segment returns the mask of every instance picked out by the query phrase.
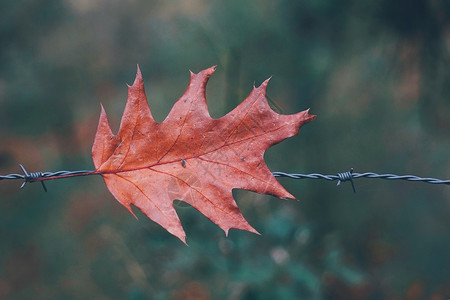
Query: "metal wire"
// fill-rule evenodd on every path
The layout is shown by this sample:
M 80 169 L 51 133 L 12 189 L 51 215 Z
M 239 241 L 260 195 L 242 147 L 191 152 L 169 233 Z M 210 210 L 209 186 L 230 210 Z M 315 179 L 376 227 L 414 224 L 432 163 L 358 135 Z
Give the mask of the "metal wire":
M 356 192 L 356 189 L 353 180 L 360 178 L 366 178 L 373 179 L 375 178 L 389 180 L 403 180 L 417 182 L 423 182 L 433 184 L 441 184 L 450 185 L 450 180 L 445 180 L 427 177 L 421 177 L 413 175 L 378 174 L 372 172 L 358 173 L 354 173 L 352 168 L 350 171 L 345 172 L 334 175 L 326 175 L 317 173 L 305 174 L 295 174 L 280 172 L 273 172 L 272 174 L 276 177 L 286 177 L 294 179 L 322 179 L 330 181 L 338 180 L 337 186 L 342 182 L 350 181 L 354 192 Z M 22 165 L 19 165 L 24 173 L 25 174 L 18 174 L 0 175 L 0 180 L 4 180 L 9 179 L 9 180 L 20 179 L 25 180 L 20 188 L 22 188 L 29 182 L 35 182 L 39 178 L 59 177 L 60 178 L 69 177 L 79 175 L 89 175 L 95 171 L 89 170 L 68 171 L 46 172 L 38 172 L 28 173 Z M 40 181 L 45 191 L 47 191 L 43 181 Z
M 450 185 L 450 180 L 443 180 L 434 178 L 426 177 L 420 177 L 413 175 L 406 175 L 384 174 L 379 174 L 371 172 L 359 173 L 353 173 L 353 169 L 350 171 L 342 173 L 338 173 L 335 175 L 325 175 L 316 173 L 308 174 L 292 174 L 281 172 L 273 172 L 274 177 L 286 177 L 294 179 L 323 179 L 331 181 L 338 180 L 337 186 L 342 182 L 351 181 L 354 192 L 357 192 L 353 182 L 353 179 L 364 178 L 374 178 L 390 180 L 403 180 L 417 182 L 423 182 L 433 184 L 441 184 Z
M 22 170 L 24 174 L 16 174 L 0 175 L 0 180 L 8 179 L 11 180 L 19 179 L 23 179 L 24 181 L 20 187 L 21 189 L 29 182 L 36 182 L 38 178 L 42 178 L 68 176 L 72 175 L 83 174 L 93 173 L 95 171 L 87 170 L 68 171 L 46 172 L 36 172 L 28 173 L 24 167 L 20 163 L 19 165 Z M 43 181 L 40 181 L 45 192 L 47 192 L 47 189 Z
M 443 180 L 434 178 L 424 177 L 420 177 L 413 175 L 406 175 L 384 174 L 380 174 L 369 172 L 364 173 L 352 173 L 351 176 L 352 179 L 363 178 L 374 178 L 392 180 L 400 180 L 415 181 L 419 181 L 432 184 L 443 184 L 450 185 L 450 180 Z M 306 174 L 292 174 L 281 172 L 273 172 L 274 177 L 287 177 L 295 179 L 323 179 L 331 181 L 337 180 L 344 181 L 348 181 L 343 179 L 342 174 L 346 173 L 339 173 L 336 175 L 325 175 L 316 173 Z

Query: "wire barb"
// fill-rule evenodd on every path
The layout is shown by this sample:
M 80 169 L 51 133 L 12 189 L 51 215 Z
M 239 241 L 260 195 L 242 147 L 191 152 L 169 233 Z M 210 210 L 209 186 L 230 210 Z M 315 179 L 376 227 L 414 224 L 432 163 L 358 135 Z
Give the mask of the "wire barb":
M 339 177 L 337 184 L 338 187 L 341 183 L 342 182 L 349 181 L 351 182 L 354 193 L 356 193 L 356 189 L 353 180 L 353 168 L 350 169 L 352 170 L 342 173 L 337 173 L 338 179 Z
M 35 182 L 37 178 L 43 177 L 43 173 L 41 172 L 36 172 L 28 173 L 22 164 L 19 164 L 19 165 L 22 170 L 24 174 L 24 181 L 20 187 L 20 189 L 24 188 L 27 182 Z M 41 181 L 42 186 L 45 192 L 47 192 L 47 189 L 43 181 Z

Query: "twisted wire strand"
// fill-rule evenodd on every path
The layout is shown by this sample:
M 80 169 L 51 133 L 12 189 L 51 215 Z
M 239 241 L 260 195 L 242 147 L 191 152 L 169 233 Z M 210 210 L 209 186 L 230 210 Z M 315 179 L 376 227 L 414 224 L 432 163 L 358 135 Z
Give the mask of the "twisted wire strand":
M 31 179 L 39 178 L 43 178 L 61 176 L 80 174 L 89 173 L 94 172 L 91 170 L 80 170 L 76 171 L 68 171 L 46 172 L 40 172 L 28 173 L 28 176 L 24 174 L 16 174 L 0 175 L 0 180 L 4 180 L 24 179 L 22 180 L 30 179 L 29 182 L 30 182 L 34 181 Z
M 384 174 L 379 174 L 371 172 L 359 173 L 351 173 L 349 172 L 339 173 L 336 175 L 325 175 L 316 173 L 308 174 L 292 174 L 281 172 L 273 172 L 274 177 L 286 177 L 294 179 L 323 179 L 331 181 L 338 180 L 342 182 L 345 181 L 349 181 L 350 179 L 365 178 L 374 178 L 390 180 L 403 180 L 412 181 L 419 182 L 417 181 L 433 184 L 443 184 L 450 185 L 450 180 L 445 180 L 427 177 L 421 177 L 413 175 L 406 175 Z M 347 174 L 350 173 L 350 175 Z
M 94 172 L 89 170 L 66 171 L 48 172 L 34 172 L 28 173 L 22 164 L 18 164 L 22 170 L 24 174 L 15 174 L 3 175 L 5 176 L 0 175 L 0 180 L 9 179 L 23 179 L 24 181 L 20 187 L 20 189 L 25 187 L 26 183 L 31 182 L 39 181 L 38 179 L 42 178 L 46 178 L 55 177 L 54 179 L 58 178 L 63 178 L 67 176 L 73 176 L 79 174 L 87 175 Z M 43 188 L 46 193 L 47 189 L 44 181 L 40 181 Z
M 322 179 L 330 181 L 338 180 L 337 186 L 342 182 L 350 181 L 354 192 L 356 193 L 356 189 L 354 184 L 353 179 L 364 178 L 374 179 L 375 178 L 389 180 L 403 180 L 415 182 L 423 182 L 433 184 L 441 184 L 450 185 L 450 180 L 445 180 L 427 177 L 421 177 L 413 175 L 380 174 L 371 172 L 359 173 L 354 173 L 352 168 L 350 171 L 339 173 L 335 175 L 326 175 L 318 173 L 304 174 L 300 174 L 280 172 L 271 172 L 276 177 L 286 177 L 294 179 Z M 40 181 L 44 190 L 47 191 L 44 181 L 37 180 L 40 178 L 56 177 L 54 179 L 72 176 L 77 176 L 90 175 L 96 171 L 89 170 L 66 171 L 46 172 L 36 172 L 28 173 L 22 165 L 19 165 L 24 174 L 16 174 L 0 175 L 0 180 L 11 180 L 20 179 L 24 180 L 20 188 L 22 188 L 29 182 Z

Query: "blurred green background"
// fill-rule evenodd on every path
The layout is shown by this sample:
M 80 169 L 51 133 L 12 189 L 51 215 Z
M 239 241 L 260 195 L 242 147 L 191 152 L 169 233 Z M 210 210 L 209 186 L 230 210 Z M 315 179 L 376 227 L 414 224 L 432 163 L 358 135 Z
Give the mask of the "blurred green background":
M 267 92 L 275 109 L 287 115 L 308 108 L 319 117 L 301 129 L 300 134 L 268 150 L 265 157 L 272 171 L 333 174 L 355 168 L 356 172 L 411 174 L 441 178 L 450 177 L 450 1 L 400 0 L 289 1 L 283 0 L 239 1 L 205 1 L 8 0 L 0 2 L 0 174 L 19 173 L 18 163 L 24 164 L 29 171 L 45 171 L 93 169 L 90 152 L 102 102 L 116 131 L 128 92 L 125 83 L 133 83 L 137 63 L 141 68 L 150 105 L 156 119 L 161 122 L 188 84 L 190 70 L 197 72 L 213 65 L 219 66 L 208 84 L 208 103 L 213 117 L 223 116 L 247 96 L 253 86 L 272 76 Z M 450 292 L 450 187 L 418 183 L 362 179 L 355 182 L 359 193 L 353 194 L 349 182 L 337 187 L 331 181 L 279 179 L 299 201 L 287 201 L 238 190 L 234 195 L 245 217 L 262 236 L 232 229 L 227 239 L 222 231 L 190 206 L 177 208 L 188 238 L 189 248 L 140 213 L 138 222 L 111 196 L 101 178 L 93 176 L 48 182 L 49 193 L 44 193 L 38 183 L 19 191 L 20 181 L 0 181 L 0 299 L 433 299 L 448 299 Z

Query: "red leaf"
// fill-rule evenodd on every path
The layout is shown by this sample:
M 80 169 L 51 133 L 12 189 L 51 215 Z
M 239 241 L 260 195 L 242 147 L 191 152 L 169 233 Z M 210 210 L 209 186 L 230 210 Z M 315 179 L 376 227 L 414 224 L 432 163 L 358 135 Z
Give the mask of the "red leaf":
M 252 90 L 250 94 L 239 106 L 222 118 L 212 119 L 208 112 L 205 95 L 206 83 L 216 68 L 212 67 L 196 74 L 192 73 L 188 88 L 175 104 L 166 119 L 161 123 L 155 122 L 148 105 L 139 67 L 134 84 L 128 88 L 128 98 L 118 134 L 114 135 L 111 130 L 103 106 L 92 152 L 92 156 L 97 172 L 102 175 L 108 188 L 115 198 L 132 213 L 131 204 L 136 206 L 151 219 L 185 242 L 185 234 L 173 205 L 173 200 L 181 200 L 187 202 L 224 230 L 227 235 L 230 228 L 241 229 L 257 233 L 243 217 L 232 196 L 232 189 L 243 189 L 284 198 L 295 199 L 277 181 L 264 162 L 263 155 L 265 150 L 287 138 L 297 134 L 300 127 L 314 119 L 315 115 L 309 115 L 307 110 L 293 115 L 281 115 L 274 112 L 269 106 L 265 97 L 268 80 Z

